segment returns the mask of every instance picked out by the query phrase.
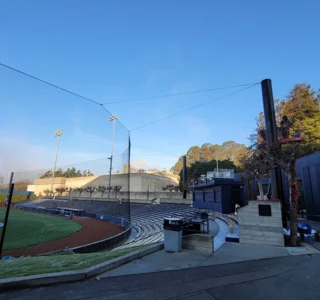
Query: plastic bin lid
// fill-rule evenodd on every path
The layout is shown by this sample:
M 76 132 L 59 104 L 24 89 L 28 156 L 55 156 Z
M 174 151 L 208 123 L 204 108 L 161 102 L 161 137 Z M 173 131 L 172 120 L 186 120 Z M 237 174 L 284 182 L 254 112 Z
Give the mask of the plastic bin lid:
M 170 221 L 181 221 L 182 219 L 181 218 L 173 217 L 166 217 L 163 219 Z

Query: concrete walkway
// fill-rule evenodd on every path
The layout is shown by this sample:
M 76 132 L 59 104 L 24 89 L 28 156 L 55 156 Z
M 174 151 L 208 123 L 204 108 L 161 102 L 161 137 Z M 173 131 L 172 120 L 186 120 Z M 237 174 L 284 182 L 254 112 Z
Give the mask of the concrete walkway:
M 242 262 L 230 264 L 208 266 L 154 273 L 150 274 L 143 274 L 115 277 L 47 287 L 35 289 L 0 293 L 0 300 L 63 300 L 81 300 L 85 299 L 96 300 L 172 300 L 233 300 L 237 299 L 256 300 L 281 300 L 285 299 L 298 300 L 320 299 L 320 279 L 318 275 L 320 268 L 320 255 L 308 256 L 290 256 L 278 258 Z
M 205 254 L 189 250 L 183 250 L 179 253 L 167 253 L 163 250 L 154 253 L 110 271 L 100 275 L 99 278 L 128 275 L 162 271 L 174 270 L 202 266 L 206 266 L 222 264 L 267 258 L 284 257 L 289 255 L 287 248 L 283 247 L 261 246 L 225 242 L 213 255 Z

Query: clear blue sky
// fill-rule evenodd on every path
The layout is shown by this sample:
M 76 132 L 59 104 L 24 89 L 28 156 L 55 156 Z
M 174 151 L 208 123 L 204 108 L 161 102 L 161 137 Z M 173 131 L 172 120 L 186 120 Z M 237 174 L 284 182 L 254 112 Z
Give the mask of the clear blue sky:
M 257 82 L 265 78 L 273 79 L 274 97 L 284 97 L 295 83 L 308 82 L 315 88 L 319 88 L 319 1 L 267 1 L 181 1 L 61 1 L 17 1 L 2 1 L 0 24 L 1 45 L 0 50 L 0 62 L 4 63 L 101 102 L 117 101 L 194 90 Z M 0 173 L 21 169 L 43 168 L 52 165 L 55 146 L 54 131 L 63 127 L 65 132 L 62 138 L 58 164 L 64 165 L 107 156 L 110 152 L 111 126 L 108 122 L 108 114 L 99 107 L 66 94 L 0 67 L 1 126 L 0 131 Z M 201 145 L 206 142 L 219 143 L 229 140 L 246 143 L 247 137 L 255 126 L 255 117 L 262 108 L 260 85 L 243 92 L 136 131 L 131 134 L 132 144 L 147 148 L 158 149 L 163 154 L 132 147 L 134 163 L 144 165 L 143 159 L 148 161 L 149 166 L 170 168 L 179 156 L 185 153 L 190 146 Z M 204 102 L 215 99 L 236 89 L 212 92 L 107 106 L 112 113 L 118 113 L 122 122 L 130 129 Z M 126 130 L 117 125 L 116 154 L 124 152 L 127 139 Z

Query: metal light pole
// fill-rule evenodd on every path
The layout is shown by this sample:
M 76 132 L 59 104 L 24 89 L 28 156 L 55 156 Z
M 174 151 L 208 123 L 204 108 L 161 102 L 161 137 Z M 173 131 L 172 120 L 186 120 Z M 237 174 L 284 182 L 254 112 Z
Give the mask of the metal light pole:
M 118 115 L 113 115 L 109 117 L 109 121 L 111 122 L 113 121 L 112 141 L 111 146 L 111 154 L 109 158 L 110 160 L 109 180 L 108 189 L 108 199 L 110 199 L 110 194 L 111 182 L 111 178 L 113 158 L 114 146 L 114 140 L 115 132 L 116 120 L 118 119 Z
M 54 195 L 53 191 L 54 181 L 55 172 L 57 160 L 59 148 L 60 141 L 60 137 L 63 133 L 63 130 L 59 130 L 54 133 L 54 137 L 58 137 L 56 149 L 56 151 L 54 163 L 52 175 L 51 186 L 51 190 L 52 196 Z

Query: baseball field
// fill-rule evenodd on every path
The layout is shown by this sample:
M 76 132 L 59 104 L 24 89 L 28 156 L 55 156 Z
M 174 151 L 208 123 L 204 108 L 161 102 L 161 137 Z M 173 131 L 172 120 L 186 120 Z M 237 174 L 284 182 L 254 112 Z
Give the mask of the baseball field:
M 10 211 L 6 235 L 4 243 L 4 250 L 23 248 L 41 244 L 51 241 L 58 240 L 71 235 L 82 229 L 82 225 L 76 222 L 69 220 L 53 216 L 50 216 L 38 213 L 33 213 L 20 210 L 11 209 Z M 5 213 L 5 208 L 0 208 L 0 223 L 4 223 Z M 2 227 L 0 227 L 0 235 L 2 232 Z

